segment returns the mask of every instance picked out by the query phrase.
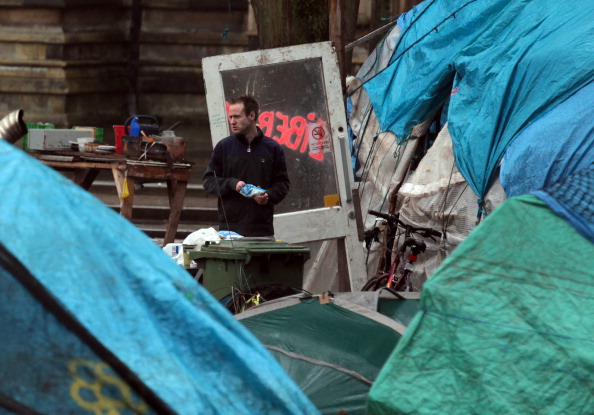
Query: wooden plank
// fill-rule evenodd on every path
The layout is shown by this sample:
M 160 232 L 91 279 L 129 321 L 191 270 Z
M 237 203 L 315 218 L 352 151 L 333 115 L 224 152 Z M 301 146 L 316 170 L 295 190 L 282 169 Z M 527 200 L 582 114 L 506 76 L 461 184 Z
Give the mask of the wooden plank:
M 191 174 L 191 167 L 183 168 L 176 168 L 170 169 L 166 166 L 144 165 L 134 164 L 136 165 L 128 165 L 128 177 L 133 177 L 139 179 L 155 180 L 160 181 L 174 180 L 189 181 Z
M 120 170 L 116 168 L 112 168 L 112 172 L 118 195 L 120 202 L 124 197 L 124 181 L 125 177 L 124 173 Z M 127 193 L 126 196 L 127 198 Z
M 126 169 L 125 164 L 116 162 L 108 162 L 104 163 L 100 162 L 66 162 L 58 161 L 44 160 L 40 159 L 40 161 L 47 165 L 51 167 L 71 170 L 82 169 L 111 169 L 114 164 L 118 166 L 118 168 L 122 169 Z

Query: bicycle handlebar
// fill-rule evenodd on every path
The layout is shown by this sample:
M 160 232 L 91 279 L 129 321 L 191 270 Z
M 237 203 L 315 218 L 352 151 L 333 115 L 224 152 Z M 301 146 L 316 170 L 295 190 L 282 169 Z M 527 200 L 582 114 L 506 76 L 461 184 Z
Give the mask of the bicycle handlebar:
M 417 228 L 406 224 L 399 219 L 399 215 L 395 214 L 387 214 L 373 210 L 368 210 L 368 213 L 386 220 L 394 226 L 400 225 L 405 228 L 408 232 L 412 233 L 416 233 L 424 237 L 434 238 L 434 236 L 439 238 L 443 235 L 441 232 L 428 228 L 421 227 Z
M 395 221 L 393 220 L 400 221 L 397 219 L 397 215 L 391 214 L 387 214 L 383 213 L 373 210 L 368 210 L 368 213 L 373 215 L 384 219 L 390 221 Z

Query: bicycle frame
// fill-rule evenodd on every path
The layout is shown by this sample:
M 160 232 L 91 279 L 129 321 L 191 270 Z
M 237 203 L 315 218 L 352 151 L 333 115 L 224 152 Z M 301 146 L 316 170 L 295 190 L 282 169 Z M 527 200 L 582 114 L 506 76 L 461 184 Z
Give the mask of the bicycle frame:
M 399 250 L 396 257 L 392 263 L 389 272 L 381 275 L 377 280 L 378 285 L 386 278 L 385 286 L 399 292 L 404 287 L 406 291 L 412 291 L 412 285 L 409 280 L 409 278 L 414 268 L 414 264 L 418 258 L 417 255 L 425 250 L 426 246 L 424 242 L 416 240 L 412 238 L 407 238 Z M 397 275 L 397 269 L 400 264 L 401 256 L 404 256 L 406 249 L 410 247 L 412 252 L 407 257 L 407 261 L 400 275 Z
M 413 233 L 418 233 L 423 236 L 433 238 L 433 236 L 441 237 L 441 233 L 428 228 L 416 228 L 401 222 L 398 214 L 384 214 L 370 209 L 369 213 L 386 220 L 388 225 L 388 233 L 393 239 L 388 241 L 389 244 L 384 257 L 386 262 L 389 260 L 391 264 L 389 272 L 384 272 L 380 276 L 371 278 L 364 286 L 361 290 L 376 290 L 383 286 L 396 291 L 402 290 L 409 291 L 413 290 L 412 284 L 409 278 L 414 268 L 414 264 L 417 260 L 419 254 L 425 252 L 426 248 L 425 242 L 412 237 Z M 405 240 L 399 248 L 395 259 L 391 262 L 391 258 L 396 237 L 396 230 L 399 225 L 404 228 Z M 408 248 L 410 252 L 406 258 L 406 262 L 400 275 L 397 275 L 398 267 Z

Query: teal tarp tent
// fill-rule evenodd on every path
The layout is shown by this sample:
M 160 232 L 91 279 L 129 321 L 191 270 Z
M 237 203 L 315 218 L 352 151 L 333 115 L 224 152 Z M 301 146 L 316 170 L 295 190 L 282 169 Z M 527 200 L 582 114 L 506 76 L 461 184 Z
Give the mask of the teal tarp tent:
M 505 0 L 472 0 L 452 1 L 426 0 L 408 12 L 398 20 L 398 25 L 403 31 L 399 37 L 388 66 L 362 84 L 366 90 L 382 130 L 391 131 L 401 140 L 406 140 L 414 126 L 432 117 L 450 96 L 454 74 L 451 63 L 455 57 L 480 31 L 486 19 L 496 15 L 509 2 Z
M 594 412 L 594 396 L 592 385 L 594 378 L 594 323 L 590 317 L 594 312 L 594 246 L 570 225 L 550 210 L 546 204 L 531 194 L 509 199 L 475 229 L 424 285 L 419 312 L 379 375 L 370 393 L 368 404 L 368 414 L 479 414 L 581 414 Z M 579 194 L 592 194 L 592 188 L 584 187 Z
M 369 390 L 378 373 L 404 332 L 418 308 L 418 298 L 398 299 L 393 294 L 374 292 L 338 293 L 324 302 L 317 297 L 311 298 L 290 297 L 270 302 L 236 316 L 265 345 L 321 412 L 328 415 L 334 415 L 343 412 L 349 415 L 363 415 Z
M 453 66 L 456 72 L 448 112 L 449 130 L 453 139 L 457 166 L 477 195 L 483 197 L 491 184 L 497 167 L 509 143 L 531 123 L 594 79 L 594 3 L 577 0 L 560 1 L 552 0 L 529 1 L 511 1 L 504 10 L 485 26 L 485 30 L 454 59 Z
M 18 413 L 67 414 L 95 413 L 130 414 L 166 413 L 189 414 L 316 414 L 317 410 L 264 347 L 159 247 L 135 227 L 71 181 L 0 139 L 0 185 L 4 191 L 0 203 L 0 305 L 0 408 Z
M 402 140 L 408 138 L 414 125 L 431 119 L 449 98 L 447 113 L 458 168 L 478 197 L 481 211 L 484 197 L 495 176 L 495 172 L 509 143 L 531 123 L 594 79 L 594 3 L 580 0 L 519 0 L 515 1 L 471 0 L 450 1 L 426 0 L 415 15 L 414 9 L 409 24 L 399 39 L 389 66 L 364 83 L 382 130 L 391 131 Z

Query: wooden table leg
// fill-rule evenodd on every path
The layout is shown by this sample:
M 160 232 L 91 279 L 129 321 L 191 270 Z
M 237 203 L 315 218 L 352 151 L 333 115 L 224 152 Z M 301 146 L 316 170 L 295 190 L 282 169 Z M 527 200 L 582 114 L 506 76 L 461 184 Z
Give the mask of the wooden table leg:
M 131 177 L 126 177 L 126 173 L 116 167 L 112 167 L 112 172 L 120 202 L 120 215 L 130 220 L 132 217 L 135 179 Z
M 177 184 L 177 180 L 167 180 L 167 185 L 168 197 L 169 205 L 172 206 L 175 197 Z
M 124 172 L 119 169 L 116 167 L 112 167 L 112 172 L 118 196 L 120 201 L 124 198 L 127 197 L 127 188 L 125 193 L 124 191 L 124 186 L 123 188 L 125 176 Z
M 135 188 L 135 179 L 131 177 L 124 178 L 123 186 L 127 185 L 128 196 L 124 198 L 120 199 L 120 215 L 130 220 L 132 219 L 133 208 L 133 204 Z
M 92 184 L 96 178 L 99 172 L 99 169 L 89 168 L 91 169 L 79 169 L 75 170 L 74 175 L 74 182 L 86 190 L 89 190 Z
M 174 242 L 181 214 L 183 208 L 183 204 L 188 183 L 187 181 L 181 181 L 169 180 L 167 181 L 169 196 L 170 194 L 170 213 L 166 232 L 164 240 L 164 245 Z

